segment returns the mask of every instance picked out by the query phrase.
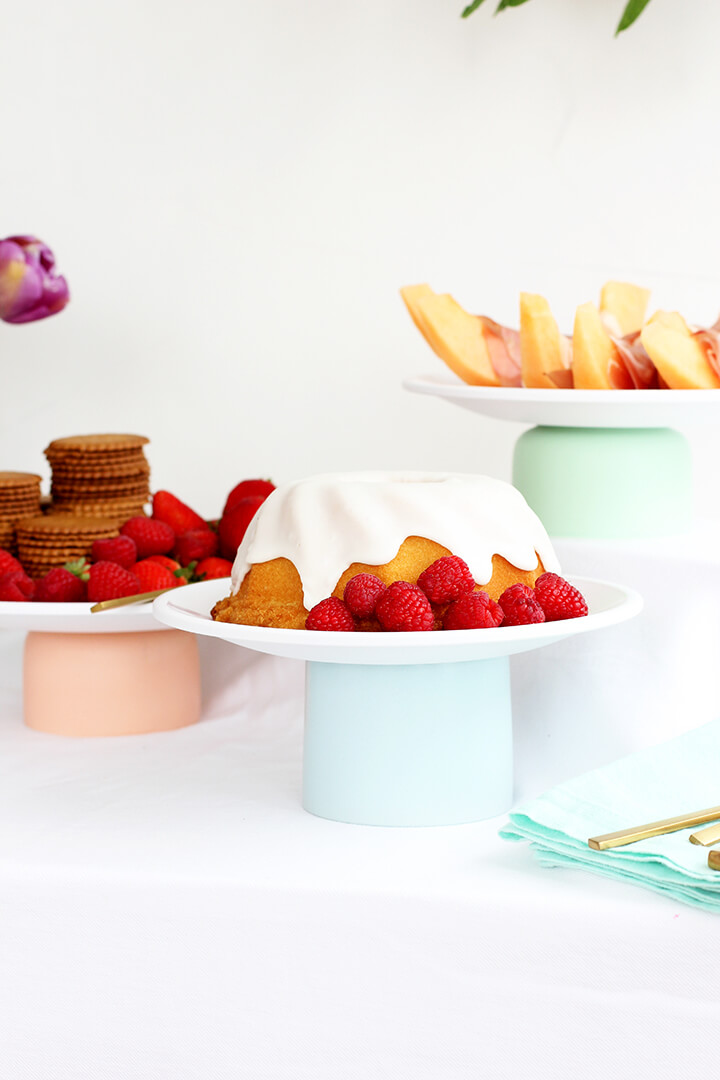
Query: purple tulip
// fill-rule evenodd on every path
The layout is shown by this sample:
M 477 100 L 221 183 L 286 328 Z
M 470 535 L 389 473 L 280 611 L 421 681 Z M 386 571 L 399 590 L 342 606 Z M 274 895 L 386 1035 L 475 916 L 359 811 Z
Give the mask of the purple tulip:
M 57 313 L 65 307 L 69 300 L 69 290 L 65 278 L 54 273 L 55 258 L 50 248 L 34 237 L 26 236 L 15 236 L 0 241 L 0 320 L 17 324 L 39 320 Z

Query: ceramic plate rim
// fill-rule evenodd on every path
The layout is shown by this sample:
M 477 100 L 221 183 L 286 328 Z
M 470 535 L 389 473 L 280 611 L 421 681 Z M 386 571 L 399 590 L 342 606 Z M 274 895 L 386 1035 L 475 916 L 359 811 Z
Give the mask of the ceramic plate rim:
M 632 618 L 642 610 L 644 600 L 634 589 L 603 580 L 573 575 L 572 579 L 579 587 L 594 586 L 612 589 L 619 599 L 612 606 L 583 618 L 530 625 L 490 629 L 451 631 L 431 631 L 422 633 L 402 632 L 384 635 L 335 632 L 312 633 L 305 630 L 276 629 L 215 622 L 208 613 L 202 616 L 196 610 L 179 607 L 180 596 L 175 590 L 157 598 L 153 606 L 158 620 L 172 626 L 206 636 L 216 637 L 236 645 L 273 653 L 273 646 L 284 650 L 297 648 L 298 652 L 319 653 L 338 650 L 354 656 L 381 651 L 389 655 L 407 650 L 451 654 L 457 647 L 484 645 L 495 647 L 531 642 L 539 646 L 552 643 L 563 638 L 608 627 Z M 194 590 L 194 596 L 202 589 L 216 600 L 226 595 L 227 585 L 219 596 L 208 581 L 185 587 Z M 170 608 L 177 618 L 171 622 L 165 616 Z
M 91 614 L 92 602 L 56 603 L 16 602 L 0 601 L 0 630 L 7 630 L 51 632 L 128 632 L 142 630 L 159 630 L 163 628 L 154 617 L 152 604 L 129 605 L 99 613 Z
M 440 390 L 453 392 L 458 396 L 476 400 L 522 402 L 526 403 L 616 405 L 622 406 L 643 405 L 655 405 L 665 407 L 675 404 L 717 404 L 720 408 L 720 389 L 616 390 L 513 387 L 491 387 L 471 385 L 449 375 L 426 374 L 404 378 L 403 388 L 416 392 L 431 394 Z

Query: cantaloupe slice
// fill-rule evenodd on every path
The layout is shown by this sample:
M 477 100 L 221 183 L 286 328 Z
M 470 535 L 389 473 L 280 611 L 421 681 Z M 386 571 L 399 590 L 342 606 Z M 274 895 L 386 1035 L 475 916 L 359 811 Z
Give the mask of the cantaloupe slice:
M 573 350 L 572 367 L 575 389 L 611 389 L 609 378 L 609 365 L 615 354 L 615 347 L 605 327 L 595 304 L 589 302 L 579 306 L 576 311 L 573 336 Z
M 618 332 L 618 336 L 622 336 L 639 331 L 642 327 L 645 320 L 646 311 L 650 295 L 650 290 L 628 283 L 610 281 L 602 285 L 600 303 L 600 313 L 604 316 L 609 316 L 612 320 L 613 326 Z
M 525 387 L 556 389 L 556 384 L 548 376 L 548 372 L 561 370 L 564 366 L 565 351 L 557 324 L 545 299 L 537 294 L 520 293 L 520 344 L 522 364 L 522 380 Z
M 646 351 L 656 366 L 661 377 L 670 389 L 720 389 L 720 381 L 709 364 L 702 346 L 693 335 L 682 316 L 675 312 L 657 311 L 642 329 L 641 340 Z
M 433 291 L 428 284 L 420 284 L 401 288 L 400 293 L 413 320 L 416 326 L 427 340 L 426 328 L 422 320 L 420 313 L 420 306 L 423 298 L 426 299 L 435 295 Z
M 414 322 L 435 352 L 461 380 L 471 385 L 500 386 L 499 380 L 493 369 L 480 320 L 467 312 L 448 294 L 437 295 L 426 285 L 404 287 L 400 291 Z

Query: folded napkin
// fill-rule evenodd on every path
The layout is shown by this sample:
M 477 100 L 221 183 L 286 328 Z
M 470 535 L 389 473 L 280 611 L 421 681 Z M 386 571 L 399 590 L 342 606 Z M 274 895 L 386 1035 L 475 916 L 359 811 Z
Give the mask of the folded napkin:
M 709 911 L 720 912 L 720 872 L 708 868 L 708 848 L 689 843 L 689 835 L 703 825 L 604 851 L 588 848 L 588 838 L 698 810 L 720 805 L 720 719 L 660 745 L 638 752 L 558 786 L 511 813 L 509 822 L 500 832 L 500 836 L 511 841 L 529 841 L 536 858 L 543 866 L 580 868 L 645 887 Z

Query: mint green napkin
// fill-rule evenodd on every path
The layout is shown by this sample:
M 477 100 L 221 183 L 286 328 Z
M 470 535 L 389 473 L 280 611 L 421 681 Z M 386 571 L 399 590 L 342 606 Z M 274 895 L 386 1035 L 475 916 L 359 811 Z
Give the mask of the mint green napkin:
M 580 868 L 657 891 L 678 900 L 714 912 L 720 912 L 720 873 L 707 867 L 708 848 L 689 843 L 689 835 L 700 826 L 602 852 L 588 848 L 587 838 L 689 812 L 720 805 L 720 721 L 716 721 L 664 743 L 638 752 L 558 786 L 511 813 L 509 823 L 501 829 L 500 836 L 510 841 L 529 841 L 533 852 L 542 866 Z

